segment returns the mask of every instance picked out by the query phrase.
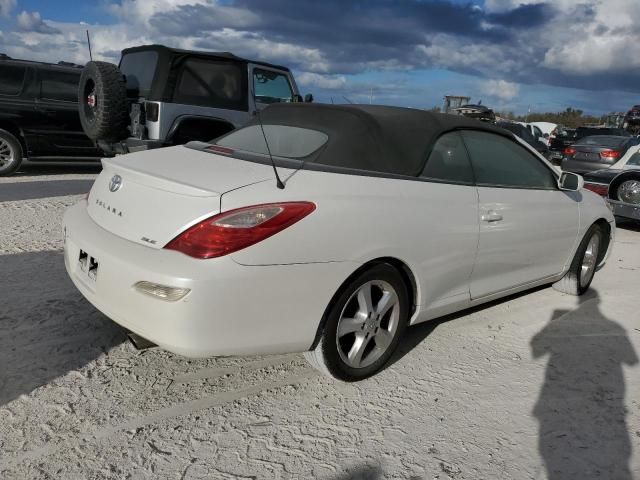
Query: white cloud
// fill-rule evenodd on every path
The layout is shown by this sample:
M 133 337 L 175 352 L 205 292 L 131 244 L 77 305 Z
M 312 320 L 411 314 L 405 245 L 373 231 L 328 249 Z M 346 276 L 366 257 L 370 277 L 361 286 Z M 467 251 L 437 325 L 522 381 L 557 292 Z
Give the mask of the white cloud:
M 482 92 L 494 98 L 505 101 L 511 100 L 518 96 L 520 88 L 518 84 L 502 80 L 496 80 L 492 79 L 487 81 L 482 84 L 481 89 Z
M 527 5 L 545 3 L 550 0 L 485 0 L 485 9 L 490 12 L 495 13 L 499 13 L 509 11 L 523 5 Z
M 8 17 L 16 6 L 16 0 L 0 0 L 0 17 Z
M 347 84 L 347 79 L 343 76 L 331 76 L 308 72 L 304 72 L 296 76 L 296 79 L 299 84 L 304 86 L 315 87 L 326 89 L 343 89 Z
M 60 33 L 60 31 L 47 24 L 41 17 L 40 13 L 36 11 L 33 12 L 23 11 L 17 16 L 17 24 L 19 29 L 28 32 L 36 32 L 46 34 Z

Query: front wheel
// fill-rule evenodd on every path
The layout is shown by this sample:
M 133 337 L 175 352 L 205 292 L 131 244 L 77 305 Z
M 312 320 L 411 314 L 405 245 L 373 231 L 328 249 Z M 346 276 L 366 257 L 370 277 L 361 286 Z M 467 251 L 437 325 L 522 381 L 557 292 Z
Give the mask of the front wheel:
M 409 306 L 407 289 L 400 273 L 392 265 L 380 263 L 363 272 L 349 282 L 329 307 L 323 332 L 319 342 L 314 350 L 304 353 L 310 364 L 326 375 L 345 381 L 356 381 L 369 377 L 382 369 L 393 353 L 408 322 Z
M 13 135 L 7 131 L 0 129 L 0 176 L 6 176 L 12 174 L 18 169 L 22 162 L 23 156 L 22 147 L 19 140 Z
M 579 296 L 586 292 L 592 281 L 600 258 L 603 235 L 603 229 L 598 225 L 593 224 L 589 229 L 583 239 L 578 249 L 570 267 L 564 277 L 557 282 L 553 284 L 553 288 L 563 293 Z

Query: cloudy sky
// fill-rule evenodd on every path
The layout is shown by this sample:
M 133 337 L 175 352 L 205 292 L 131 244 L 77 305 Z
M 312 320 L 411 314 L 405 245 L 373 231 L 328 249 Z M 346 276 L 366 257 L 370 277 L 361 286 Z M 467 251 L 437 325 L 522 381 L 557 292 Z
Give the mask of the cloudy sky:
M 570 106 L 597 114 L 615 110 L 626 110 L 631 104 L 640 104 L 640 0 L 231 0 L 0 0 L 0 51 L 14 57 L 51 61 L 64 60 L 85 63 L 88 59 L 84 29 L 91 31 L 94 57 L 117 62 L 121 48 L 150 42 L 190 49 L 230 51 L 234 54 L 289 65 L 294 71 L 303 93 L 312 92 L 319 101 L 370 102 L 426 108 L 442 104 L 444 94 L 466 95 L 498 109 L 525 113 L 530 107 L 532 111 L 556 111 Z

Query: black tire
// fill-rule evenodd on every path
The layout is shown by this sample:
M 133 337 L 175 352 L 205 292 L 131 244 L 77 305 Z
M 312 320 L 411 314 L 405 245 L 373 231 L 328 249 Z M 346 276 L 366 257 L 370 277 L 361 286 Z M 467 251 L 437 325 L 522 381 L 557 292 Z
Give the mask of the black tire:
M 20 166 L 23 160 L 23 151 L 21 143 L 14 135 L 7 131 L 0 129 L 0 176 L 8 176 L 15 172 Z
M 592 281 L 599 261 L 605 253 L 601 250 L 605 244 L 604 240 L 604 231 L 599 225 L 595 224 L 589 228 L 579 246 L 569 269 L 563 278 L 552 285 L 554 289 L 563 293 L 579 296 L 585 293 L 588 289 Z M 591 240 L 595 235 L 597 239 L 598 250 L 595 261 L 594 269 L 588 279 L 583 279 L 581 274 L 583 265 L 589 244 Z
M 82 72 L 79 86 L 78 101 L 79 115 L 83 129 L 87 136 L 95 141 L 101 140 L 108 142 L 114 142 L 122 140 L 128 136 L 127 128 L 129 124 L 129 108 L 124 77 L 116 65 L 106 62 L 92 61 L 87 63 Z
M 402 276 L 393 266 L 385 263 L 379 263 L 359 274 L 345 285 L 327 308 L 326 319 L 321 337 L 315 349 L 304 354 L 306 358 L 312 366 L 327 376 L 349 382 L 361 380 L 373 375 L 383 368 L 395 350 L 408 323 L 409 315 L 409 299 L 406 286 Z M 338 326 L 343 313 L 352 307 L 352 301 L 358 303 L 358 299 L 353 296 L 371 282 L 375 283 L 371 290 L 373 299 L 377 283 L 389 286 L 396 295 L 397 302 L 394 307 L 387 312 L 376 322 L 375 315 L 363 320 L 363 329 L 353 332 L 354 340 L 357 335 L 371 335 L 363 351 L 368 352 L 362 355 L 364 364 L 367 357 L 373 362 L 357 369 L 347 363 L 342 356 L 347 354 L 338 339 Z M 378 346 L 377 336 L 379 330 L 392 328 L 392 321 L 395 326 L 394 332 L 389 334 L 390 341 L 383 348 Z M 350 333 L 341 337 L 348 347 Z

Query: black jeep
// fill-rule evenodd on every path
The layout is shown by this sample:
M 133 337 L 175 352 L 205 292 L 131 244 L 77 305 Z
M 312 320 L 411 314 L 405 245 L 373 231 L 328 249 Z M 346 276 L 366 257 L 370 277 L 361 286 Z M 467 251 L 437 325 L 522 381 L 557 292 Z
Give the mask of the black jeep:
M 32 162 L 54 161 L 72 161 L 97 160 L 103 154 L 83 132 L 78 114 L 77 93 L 82 67 L 71 63 L 61 62 L 53 64 L 14 59 L 0 53 L 0 176 L 10 174 L 16 171 L 25 158 Z
M 103 62 L 89 62 L 83 70 L 79 90 L 79 112 L 84 130 L 105 153 L 123 153 L 183 143 L 193 140 L 207 141 L 222 135 L 248 122 L 256 111 L 272 103 L 301 101 L 294 78 L 288 68 L 257 61 L 246 60 L 229 53 L 217 53 L 180 50 L 158 45 L 146 45 L 123 50 L 119 65 Z

